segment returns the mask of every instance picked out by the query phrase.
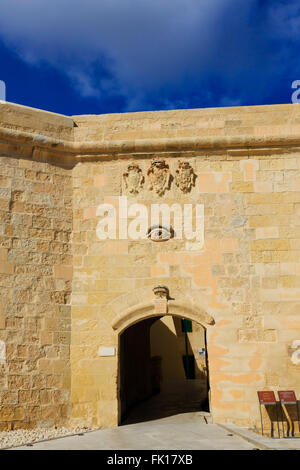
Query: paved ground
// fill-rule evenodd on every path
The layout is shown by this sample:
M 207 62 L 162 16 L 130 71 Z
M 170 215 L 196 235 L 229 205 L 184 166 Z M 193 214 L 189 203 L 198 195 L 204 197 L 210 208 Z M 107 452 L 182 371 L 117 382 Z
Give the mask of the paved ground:
M 300 450 L 300 437 L 290 438 L 272 438 L 266 437 L 248 430 L 247 428 L 243 428 L 235 425 L 218 425 L 228 431 L 233 433 L 236 435 L 245 439 L 249 442 L 251 442 L 262 450 Z
M 174 382 L 170 382 L 168 387 L 159 393 L 135 406 L 128 414 L 123 424 L 133 424 L 141 422 L 156 420 L 163 418 L 174 416 L 178 414 L 189 413 L 208 410 L 208 403 L 206 390 L 204 390 L 197 380 L 188 380 L 190 381 Z
M 261 436 L 246 429 L 233 425 L 206 424 L 205 413 L 186 413 L 158 420 L 89 432 L 83 435 L 76 435 L 37 443 L 31 446 L 22 446 L 11 450 L 193 450 L 252 450 L 256 449 L 263 450 L 300 450 L 300 438 L 290 439 L 273 439 Z
M 210 414 L 203 410 L 203 398 L 191 388 L 185 387 L 162 392 L 137 406 L 130 412 L 123 426 L 89 432 L 82 435 L 75 435 L 37 443 L 32 445 L 13 448 L 18 450 L 248 450 L 295 449 L 300 450 L 300 438 L 290 439 L 273 439 L 261 436 L 246 429 L 232 425 L 223 425 L 211 424 Z
M 71 436 L 44 442 L 37 443 L 32 446 L 26 446 L 15 448 L 21 450 L 134 450 L 132 449 L 140 450 L 144 449 L 155 450 L 178 450 L 182 449 L 187 450 L 191 449 L 212 450 L 247 450 L 255 448 L 256 446 L 240 438 L 233 435 L 219 426 L 212 424 L 206 424 L 202 416 L 197 413 L 185 413 L 159 420 L 155 420 L 113 428 L 90 432 L 80 436 Z

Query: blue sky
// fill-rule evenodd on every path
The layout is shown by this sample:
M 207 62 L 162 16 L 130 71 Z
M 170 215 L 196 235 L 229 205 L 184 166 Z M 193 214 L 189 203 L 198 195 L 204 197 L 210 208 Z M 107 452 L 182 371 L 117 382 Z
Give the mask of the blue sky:
M 291 82 L 300 78 L 300 0 L 84 0 L 0 0 L 0 80 L 5 80 L 8 101 L 69 115 L 78 114 L 93 114 L 171 109 L 287 103 L 291 102 Z

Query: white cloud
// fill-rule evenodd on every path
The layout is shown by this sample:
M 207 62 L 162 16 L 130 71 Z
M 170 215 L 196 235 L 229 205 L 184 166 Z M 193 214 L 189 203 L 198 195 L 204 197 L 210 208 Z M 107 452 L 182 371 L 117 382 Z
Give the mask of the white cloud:
M 233 81 L 241 80 L 241 91 L 246 77 L 256 76 L 256 82 L 248 92 L 264 94 L 266 90 L 262 72 L 267 70 L 267 74 L 275 76 L 277 63 L 282 65 L 282 50 L 272 51 L 270 42 L 276 35 L 276 28 L 282 36 L 286 24 L 290 26 L 290 38 L 298 42 L 300 15 L 296 12 L 294 0 L 275 7 L 273 3 L 265 12 L 265 23 L 250 20 L 261 2 L 256 0 L 168 0 L 44 0 L 0 0 L 0 37 L 26 61 L 35 64 L 45 61 L 65 72 L 83 96 L 92 96 L 101 99 L 102 93 L 121 93 L 128 97 L 128 107 L 133 108 L 150 99 L 151 95 L 161 93 L 166 95 L 165 106 L 173 102 L 172 91 L 185 86 L 191 86 L 209 95 L 210 81 L 219 79 L 230 89 L 225 91 L 225 102 L 239 102 L 243 99 L 235 94 L 242 93 L 230 87 Z M 183 95 L 182 103 L 186 102 Z

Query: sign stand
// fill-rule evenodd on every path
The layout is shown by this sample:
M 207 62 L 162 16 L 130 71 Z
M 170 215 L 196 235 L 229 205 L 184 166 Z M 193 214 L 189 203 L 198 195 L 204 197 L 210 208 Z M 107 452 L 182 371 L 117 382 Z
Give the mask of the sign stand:
M 283 437 L 285 438 L 289 438 L 289 435 L 285 436 L 284 429 L 284 425 L 283 421 L 284 421 L 283 409 L 283 405 L 296 405 L 298 424 L 299 432 L 300 430 L 300 424 L 299 411 L 298 404 L 295 393 L 295 392 L 290 390 L 288 391 L 278 391 L 278 394 L 280 402 L 281 413 L 282 423 L 282 427 Z
M 278 437 L 280 438 L 279 422 L 278 415 L 278 409 L 276 400 L 275 395 L 273 391 L 259 391 L 257 392 L 259 401 L 260 409 L 261 425 L 262 435 L 264 435 L 263 430 L 263 424 L 261 406 L 264 405 L 264 406 L 268 405 L 275 406 L 276 410 L 277 425 L 278 433 Z M 272 435 L 273 433 L 273 423 L 272 425 Z

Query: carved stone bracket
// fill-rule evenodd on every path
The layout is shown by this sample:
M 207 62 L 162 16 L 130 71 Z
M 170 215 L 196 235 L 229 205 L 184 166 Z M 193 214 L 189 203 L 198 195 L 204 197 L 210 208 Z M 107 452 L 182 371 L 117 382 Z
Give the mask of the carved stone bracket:
M 168 299 L 169 297 L 169 290 L 166 286 L 160 285 L 155 287 L 154 286 L 153 291 L 154 293 L 156 298 L 161 299 Z
M 167 314 L 168 312 L 168 305 L 169 291 L 167 287 L 165 286 L 160 286 L 153 287 L 153 291 L 155 295 L 154 305 L 154 309 L 156 314 Z

